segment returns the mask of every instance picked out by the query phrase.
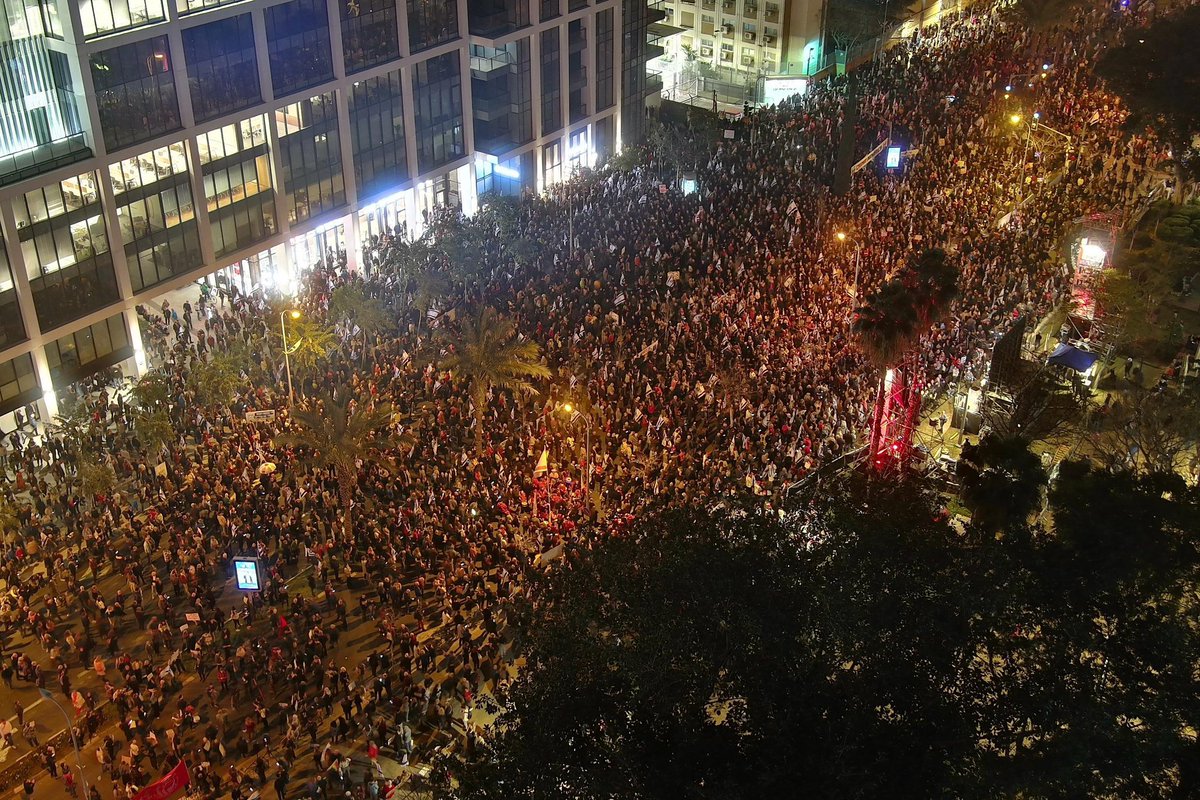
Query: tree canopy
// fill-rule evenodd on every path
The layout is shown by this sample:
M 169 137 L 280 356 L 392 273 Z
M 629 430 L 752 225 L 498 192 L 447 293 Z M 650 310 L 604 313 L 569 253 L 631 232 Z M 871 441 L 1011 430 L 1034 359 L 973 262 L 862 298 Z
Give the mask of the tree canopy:
M 781 515 L 754 508 L 674 511 L 651 517 L 587 550 L 566 553 L 567 563 L 533 588 L 538 601 L 521 614 L 523 665 L 477 759 L 450 764 L 457 798 L 783 798 L 1194 797 L 1200 644 L 1194 613 L 1197 493 L 1180 482 L 1095 471 L 1070 464 L 1050 498 L 1060 529 L 998 539 L 962 537 L 915 484 L 855 477 Z
M 1171 144 L 1176 165 L 1177 191 L 1181 190 L 1188 160 L 1195 156 L 1191 151 L 1192 138 L 1200 131 L 1200 52 L 1194 44 L 1200 39 L 1200 6 L 1192 5 L 1168 14 L 1160 15 L 1149 26 L 1128 31 L 1122 43 L 1108 50 L 1096 64 L 1096 73 L 1103 78 L 1109 89 L 1118 95 L 1130 112 L 1128 123 L 1131 128 L 1150 127 Z

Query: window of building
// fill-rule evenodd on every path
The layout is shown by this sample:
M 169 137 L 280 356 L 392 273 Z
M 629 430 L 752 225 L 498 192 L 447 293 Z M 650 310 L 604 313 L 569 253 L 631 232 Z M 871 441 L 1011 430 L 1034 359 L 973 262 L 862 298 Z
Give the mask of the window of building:
M 330 48 L 328 17 L 324 0 L 292 0 L 266 9 L 266 26 L 272 83 L 276 97 L 282 97 L 330 80 L 333 76 Z
M 700 56 L 706 59 L 711 57 L 713 53 L 713 46 L 711 41 L 702 41 L 700 49 Z
M 339 3 L 345 67 L 347 73 L 352 73 L 399 58 L 399 47 L 396 0 L 358 0 Z
M 81 24 L 85 38 L 90 38 L 166 20 L 166 11 L 163 0 L 84 0 L 80 5 Z
M 40 173 L 78 161 L 91 155 L 76 107 L 69 66 L 66 55 L 48 50 L 45 39 L 40 36 L 17 43 L 0 43 L 0 85 L 9 88 L 0 126 L 0 183 L 8 183 L 32 177 Z
M 276 229 L 273 185 L 271 179 L 266 117 L 261 115 L 197 136 L 203 181 L 215 255 L 224 256 L 273 235 Z
M 528 38 L 522 38 L 497 48 L 477 44 L 471 45 L 470 52 L 474 138 L 476 150 L 497 156 L 533 139 L 532 111 L 531 66 Z
M 550 186 L 562 182 L 563 178 L 562 163 L 562 149 L 559 140 L 543 146 L 543 186 Z
M 490 38 L 496 38 L 528 26 L 531 3 L 508 0 L 468 0 L 467 7 L 469 31 L 472 35 Z
M 24 340 L 26 336 L 6 250 L 2 239 L 0 239 L 0 349 L 4 349 Z
M 588 4 L 588 0 L 569 0 L 568 11 L 572 12 L 587 8 Z
M 0 414 L 5 414 L 17 409 L 41 397 L 42 391 L 39 385 L 32 356 L 29 352 L 0 364 Z
M 701 17 L 701 33 L 707 35 L 714 35 L 715 20 L 714 15 L 704 14 Z
M 287 196 L 289 220 L 293 224 L 309 219 L 346 202 L 335 94 L 331 91 L 280 108 L 274 113 L 279 141 L 282 187 Z
M 457 3 L 444 0 L 406 0 L 409 31 L 410 52 L 418 52 L 458 37 Z
M 726 43 L 724 41 L 721 45 L 720 60 L 723 63 L 732 63 L 735 54 L 734 45 L 731 43 Z
M 779 22 L 779 6 L 775 3 L 769 2 L 765 4 L 765 19 L 769 22 Z
M 58 13 L 57 0 L 0 0 L 4 16 L 0 20 L 0 41 L 15 41 L 38 36 L 46 36 L 56 39 L 63 39 L 63 32 Z
M 40 328 L 49 330 L 117 301 L 118 294 L 95 173 L 85 173 L 28 192 L 13 203 L 23 257 L 28 274 Z
M 249 13 L 186 29 L 182 32 L 192 104 L 197 122 L 208 120 L 260 103 L 261 97 L 251 18 Z
M 614 85 L 613 74 L 614 66 L 613 21 L 613 9 L 606 9 L 597 13 L 596 18 L 596 112 L 606 109 L 614 105 Z
M 459 54 L 451 52 L 427 60 L 416 65 L 414 69 L 414 114 L 419 173 L 424 173 L 462 157 L 465 152 Z
M 96 53 L 91 57 L 90 64 L 105 145 L 110 152 L 151 139 L 181 127 L 172 63 L 166 36 L 160 36 Z
M 681 25 L 685 28 L 694 28 L 695 22 L 695 12 L 683 11 L 681 14 Z
M 175 0 L 178 13 L 182 15 L 239 2 L 243 2 L 246 0 Z
M 109 165 L 109 176 L 114 192 L 120 230 L 133 290 L 137 292 L 198 267 L 203 260 L 195 216 L 186 149 L 183 143 L 176 143 Z
M 541 33 L 541 45 L 542 135 L 546 135 L 562 128 L 563 124 L 560 61 L 560 41 L 559 28 L 552 28 Z
M 354 162 L 359 197 L 372 197 L 390 192 L 410 178 L 406 152 L 401 71 L 396 70 L 384 75 L 355 83 L 351 90 L 349 113 Z
M 123 314 L 117 314 L 106 319 L 53 341 L 44 347 L 53 384 L 56 388 L 62 388 L 116 364 L 132 356 L 133 350 Z
M 540 19 L 544 21 L 555 18 L 561 15 L 561 0 L 540 0 Z

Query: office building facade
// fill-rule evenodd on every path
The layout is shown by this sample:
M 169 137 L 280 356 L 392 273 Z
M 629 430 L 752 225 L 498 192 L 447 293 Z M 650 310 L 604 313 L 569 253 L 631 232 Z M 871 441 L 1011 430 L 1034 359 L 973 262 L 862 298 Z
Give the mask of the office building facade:
M 135 307 L 206 276 L 242 290 L 293 291 L 303 271 L 329 249 L 346 249 L 352 262 L 369 236 L 401 226 L 418 235 L 425 213 L 442 204 L 460 205 L 470 214 L 483 194 L 539 191 L 608 156 L 644 129 L 645 106 L 659 88 L 645 63 L 662 51 L 646 33 L 666 12 L 637 0 L 0 0 L 0 104 L 0 416 L 39 398 L 50 414 L 57 408 L 53 391 L 116 363 L 128 372 L 144 366 Z

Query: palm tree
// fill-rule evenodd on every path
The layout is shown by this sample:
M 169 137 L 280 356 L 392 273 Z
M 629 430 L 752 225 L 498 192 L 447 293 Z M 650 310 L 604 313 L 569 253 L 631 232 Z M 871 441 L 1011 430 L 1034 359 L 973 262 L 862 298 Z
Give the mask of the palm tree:
M 361 283 L 349 283 L 335 289 L 330 298 L 329 306 L 330 316 L 334 319 L 341 320 L 358 328 L 362 336 L 362 356 L 365 363 L 369 341 L 388 326 L 389 317 L 381 301 L 366 294 Z
M 872 418 L 870 446 L 872 459 L 877 461 L 884 432 L 894 433 L 893 442 L 896 450 L 905 447 L 921 406 L 921 378 L 913 349 L 924 332 L 947 313 L 958 294 L 956 269 L 948 262 L 946 253 L 939 249 L 928 249 L 912 260 L 901 274 L 891 280 L 868 298 L 867 304 L 857 310 L 852 329 L 860 347 L 875 367 L 882 373 Z
M 355 410 L 350 409 L 351 399 L 339 401 L 327 393 L 311 409 L 293 409 L 290 416 L 297 429 L 275 436 L 273 445 L 300 449 L 303 459 L 315 468 L 332 470 L 337 481 L 339 502 L 342 511 L 343 535 L 348 540 L 352 532 L 352 503 L 359 477 L 358 462 L 374 462 L 395 470 L 395 461 L 390 452 L 412 447 L 416 440 L 410 430 L 397 431 L 395 427 L 411 427 L 411 421 L 398 419 L 388 403 L 368 410 L 364 402 L 357 401 Z
M 413 303 L 419 312 L 418 329 L 430 310 L 438 300 L 444 297 L 450 292 L 451 284 L 449 279 L 444 272 L 439 269 L 428 268 L 416 273 L 413 277 L 414 288 Z
M 924 251 L 911 262 L 909 273 L 912 277 L 914 287 L 922 299 L 918 306 L 918 311 L 925 326 L 930 326 L 948 313 L 953 302 L 959 295 L 957 284 L 957 271 L 948 261 L 946 252 L 939 248 L 931 248 Z
M 904 373 L 901 369 L 901 363 L 919 337 L 920 315 L 914 290 L 897 280 L 892 280 L 868 298 L 865 305 L 857 309 L 851 330 L 860 348 L 879 373 L 877 396 L 873 409 L 870 436 L 870 453 L 872 461 L 878 456 L 889 400 L 903 390 Z
M 540 347 L 531 340 L 523 340 L 516 336 L 515 324 L 489 307 L 484 307 L 478 314 L 464 319 L 458 335 L 443 334 L 444 339 L 451 349 L 451 354 L 444 358 L 439 367 L 467 381 L 474 408 L 476 429 L 475 434 L 477 455 L 482 456 L 484 445 L 484 419 L 488 392 L 492 387 L 511 390 L 535 391 L 529 379 L 550 377 L 550 369 L 539 359 Z
M 987 436 L 974 448 L 964 447 L 959 470 L 962 485 L 960 495 L 965 506 L 971 510 L 973 521 L 982 531 L 993 534 L 1008 529 L 1027 520 L 1040 503 L 1047 476 L 1038 456 L 1029 450 L 1029 441 L 1021 436 L 992 434 Z
M 333 330 L 322 323 L 305 317 L 301 317 L 287 322 L 287 352 L 294 369 L 306 371 L 314 369 L 318 364 L 329 356 L 338 346 L 338 340 Z

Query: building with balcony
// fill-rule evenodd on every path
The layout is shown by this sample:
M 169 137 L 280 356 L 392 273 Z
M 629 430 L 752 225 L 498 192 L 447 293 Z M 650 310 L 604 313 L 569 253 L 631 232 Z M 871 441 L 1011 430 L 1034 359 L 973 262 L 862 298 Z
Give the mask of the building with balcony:
M 0 311 L 0 429 L 12 429 L 5 415 L 34 400 L 54 414 L 58 389 L 116 363 L 128 374 L 145 366 L 135 307 L 200 279 L 248 291 L 294 290 L 303 271 L 330 248 L 347 250 L 354 268 L 362 242 L 386 229 L 420 233 L 426 212 L 441 204 L 459 205 L 470 214 L 485 193 L 540 191 L 569 177 L 573 168 L 592 166 L 644 132 L 646 107 L 660 86 L 645 67 L 660 50 L 648 28 L 665 16 L 640 0 L 0 0 Z
M 674 99 L 708 101 L 708 88 L 727 88 L 740 105 L 741 99 L 752 100 L 762 92 L 762 80 L 778 76 L 810 76 L 822 67 L 821 47 L 824 0 L 670 0 L 664 3 L 665 23 L 681 33 L 667 40 L 663 57 L 652 64 L 652 71 L 666 73 L 670 82 L 668 96 L 680 95 Z

